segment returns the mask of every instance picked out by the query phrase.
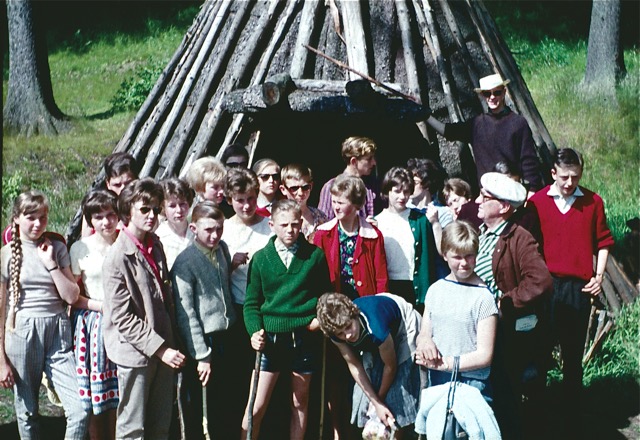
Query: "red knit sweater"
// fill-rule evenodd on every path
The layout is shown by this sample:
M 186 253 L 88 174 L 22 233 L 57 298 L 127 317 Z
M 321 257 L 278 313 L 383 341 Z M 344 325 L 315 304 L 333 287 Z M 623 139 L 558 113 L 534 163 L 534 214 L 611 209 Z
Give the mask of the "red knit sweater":
M 614 240 L 606 222 L 603 200 L 599 195 L 580 186 L 584 195 L 577 197 L 574 203 L 566 214 L 562 214 L 557 207 L 552 196 L 546 195 L 551 187 L 547 186 L 535 194 L 530 200 L 531 208 L 536 210 L 539 216 L 542 235 L 542 249 L 548 268 L 552 275 L 559 277 L 574 277 L 588 281 L 593 275 L 593 257 L 599 250 L 614 245 Z

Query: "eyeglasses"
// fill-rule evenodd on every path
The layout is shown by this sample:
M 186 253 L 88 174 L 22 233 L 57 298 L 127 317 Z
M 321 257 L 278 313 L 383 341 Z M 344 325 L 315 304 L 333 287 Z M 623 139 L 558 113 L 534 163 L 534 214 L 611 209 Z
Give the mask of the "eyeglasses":
M 481 94 L 486 98 L 490 98 L 493 94 L 493 96 L 498 97 L 502 96 L 504 89 L 496 89 L 498 90 L 486 91 L 482 91 Z
M 498 199 L 490 195 L 485 193 L 481 193 L 480 195 L 482 199 L 482 203 L 484 203 L 491 200 L 498 200 Z
M 162 209 L 160 207 L 154 206 L 156 207 L 143 206 L 139 208 L 138 208 L 141 214 L 145 215 L 149 214 L 150 211 L 153 211 L 156 216 L 161 213 Z
M 307 184 L 303 185 L 285 186 L 286 189 L 292 193 L 296 193 L 300 188 L 303 192 L 307 192 L 311 190 L 312 185 L 310 184 Z
M 241 168 L 246 168 L 248 164 L 248 162 L 228 162 L 227 161 L 226 166 L 232 168 L 236 167 Z
M 270 178 L 275 181 L 281 180 L 280 179 L 280 175 L 279 173 L 275 173 L 273 174 L 259 174 L 258 176 L 261 180 L 266 181 Z

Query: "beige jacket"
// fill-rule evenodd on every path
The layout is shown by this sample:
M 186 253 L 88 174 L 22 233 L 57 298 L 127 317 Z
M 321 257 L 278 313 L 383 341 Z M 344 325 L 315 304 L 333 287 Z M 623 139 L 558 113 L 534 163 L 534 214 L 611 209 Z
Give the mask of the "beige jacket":
M 153 233 L 153 258 L 156 262 L 163 281 L 162 286 L 158 281 L 151 267 L 134 243 L 125 233 L 120 233 L 114 244 L 110 248 L 103 264 L 103 278 L 105 298 L 103 305 L 103 329 L 105 346 L 109 359 L 118 365 L 129 367 L 145 367 L 149 360 L 162 345 L 175 348 L 174 335 L 174 310 L 173 299 L 165 255 L 159 239 Z

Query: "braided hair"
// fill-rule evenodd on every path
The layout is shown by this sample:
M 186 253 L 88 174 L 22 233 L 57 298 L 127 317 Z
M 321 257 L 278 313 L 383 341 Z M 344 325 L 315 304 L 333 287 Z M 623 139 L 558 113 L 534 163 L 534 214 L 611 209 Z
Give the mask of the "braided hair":
M 7 315 L 7 328 L 12 331 L 15 329 L 15 317 L 21 293 L 20 282 L 20 278 L 23 255 L 19 227 L 17 220 L 20 215 L 32 213 L 40 209 L 44 206 L 47 212 L 49 211 L 49 203 L 47 198 L 41 191 L 28 191 L 19 195 L 15 200 L 12 211 L 12 223 L 11 227 L 12 239 L 10 243 L 11 255 L 9 266 L 9 312 Z

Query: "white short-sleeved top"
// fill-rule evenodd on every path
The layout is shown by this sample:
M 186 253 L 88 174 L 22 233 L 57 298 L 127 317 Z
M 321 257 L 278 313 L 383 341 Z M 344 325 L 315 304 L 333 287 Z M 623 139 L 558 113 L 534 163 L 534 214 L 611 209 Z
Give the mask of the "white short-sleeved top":
M 105 246 L 103 242 L 99 241 L 97 233 L 83 238 L 73 244 L 70 250 L 71 269 L 74 276 L 81 276 L 85 291 L 85 295 L 91 299 L 103 301 L 104 297 L 104 292 L 102 270 L 104 259 L 110 246 Z
M 231 257 L 233 258 L 234 254 L 240 252 L 247 252 L 249 259 L 246 264 L 241 265 L 231 273 L 231 290 L 233 302 L 237 304 L 244 304 L 246 293 L 249 261 L 254 254 L 265 246 L 268 242 L 272 234 L 269 224 L 269 219 L 265 217 L 255 224 L 248 226 L 236 221 L 233 217 L 224 221 L 224 229 L 222 238 L 228 246 Z
M 444 356 L 458 356 L 475 351 L 477 347 L 477 327 L 479 322 L 491 316 L 498 314 L 498 310 L 492 294 L 486 286 L 479 286 L 461 283 L 446 279 L 440 279 L 428 289 L 425 300 L 425 311 L 428 315 L 432 325 L 432 338 L 440 353 Z M 477 370 L 463 372 L 462 376 L 479 379 L 486 379 L 490 372 L 490 366 Z

